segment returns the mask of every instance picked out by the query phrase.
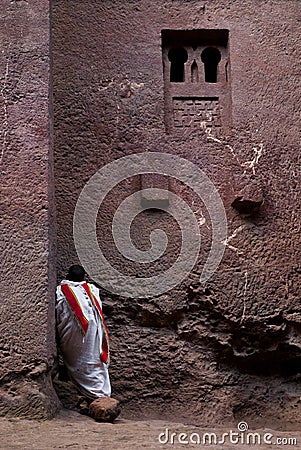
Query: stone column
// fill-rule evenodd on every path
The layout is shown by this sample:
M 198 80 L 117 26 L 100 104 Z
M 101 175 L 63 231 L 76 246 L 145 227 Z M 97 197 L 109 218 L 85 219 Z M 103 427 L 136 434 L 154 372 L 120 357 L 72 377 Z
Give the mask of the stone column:
M 55 264 L 54 193 L 52 142 L 50 59 L 50 21 L 49 2 L 45 0 L 3 1 L 0 12 L 0 82 L 0 121 L 2 125 L 0 137 L 0 174 L 1 178 L 0 215 L 1 238 L 0 243 L 1 257 L 0 322 L 0 415 L 39 418 L 52 417 L 57 407 L 57 398 L 52 386 L 50 374 L 55 354 L 54 321 Z

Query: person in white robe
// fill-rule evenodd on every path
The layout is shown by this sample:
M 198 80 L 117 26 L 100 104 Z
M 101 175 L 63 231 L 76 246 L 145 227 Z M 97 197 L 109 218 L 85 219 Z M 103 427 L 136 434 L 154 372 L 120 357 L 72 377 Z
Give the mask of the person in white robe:
M 102 304 L 99 294 L 99 290 L 92 284 L 86 282 L 84 268 L 78 265 L 72 265 L 69 270 L 66 279 L 57 287 L 56 296 L 56 321 L 60 348 L 66 369 L 70 378 L 84 396 L 92 401 L 98 397 L 111 397 L 111 387 L 108 369 L 109 363 L 109 337 L 102 311 Z

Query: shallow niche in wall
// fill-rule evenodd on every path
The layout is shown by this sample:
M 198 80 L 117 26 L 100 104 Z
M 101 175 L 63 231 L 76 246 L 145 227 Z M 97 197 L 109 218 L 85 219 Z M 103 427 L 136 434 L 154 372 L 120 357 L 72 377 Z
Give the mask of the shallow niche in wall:
M 231 97 L 229 51 L 228 41 L 229 31 L 224 29 L 201 29 L 197 30 L 162 30 L 162 45 L 165 103 L 165 123 L 167 133 L 182 133 L 186 131 L 197 133 L 209 133 L 216 136 L 229 131 L 231 120 Z

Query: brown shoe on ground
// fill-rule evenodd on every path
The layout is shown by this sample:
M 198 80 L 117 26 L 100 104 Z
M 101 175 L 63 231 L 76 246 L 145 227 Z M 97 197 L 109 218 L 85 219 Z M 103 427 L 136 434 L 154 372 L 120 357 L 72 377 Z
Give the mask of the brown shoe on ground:
M 106 422 L 113 422 L 117 418 L 120 413 L 120 402 L 117 400 L 110 397 L 100 397 L 92 402 L 89 407 L 89 415 L 97 421 Z

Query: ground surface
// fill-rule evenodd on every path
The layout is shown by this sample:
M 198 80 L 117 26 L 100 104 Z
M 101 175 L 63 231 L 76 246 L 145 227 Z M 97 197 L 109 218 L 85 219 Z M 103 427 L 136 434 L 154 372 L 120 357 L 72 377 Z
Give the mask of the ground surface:
M 64 449 L 115 450 L 146 449 L 153 450 L 163 448 L 181 449 L 189 447 L 228 450 L 249 448 L 258 449 L 278 448 L 301 449 L 301 433 L 291 432 L 279 432 L 266 429 L 257 431 L 260 435 L 261 443 L 253 445 L 244 443 L 233 443 L 237 436 L 233 436 L 232 444 L 228 437 L 224 444 L 220 443 L 223 432 L 229 432 L 230 430 L 198 428 L 177 423 L 169 423 L 161 421 L 129 421 L 121 418 L 113 424 L 98 423 L 87 417 L 71 411 L 63 410 L 52 421 L 33 421 L 17 419 L 0 419 L 0 433 L 1 439 L 0 450 L 33 450 Z M 217 444 L 210 445 L 207 438 L 206 444 L 201 443 L 205 432 L 216 432 Z M 188 437 L 182 436 L 183 441 L 192 439 L 196 443 L 196 433 L 200 436 L 201 444 L 182 444 L 178 441 L 180 433 L 186 433 Z M 289 443 L 288 439 L 296 438 L 297 443 Z M 263 444 L 264 435 L 271 444 Z M 172 444 L 171 433 L 177 433 Z M 277 437 L 282 440 L 281 446 L 276 443 Z M 168 443 L 164 443 L 166 439 L 166 429 L 168 429 Z M 160 433 L 164 433 L 161 437 L 162 444 L 158 441 Z M 234 433 L 238 429 L 233 429 Z M 272 437 L 266 433 L 271 433 Z

